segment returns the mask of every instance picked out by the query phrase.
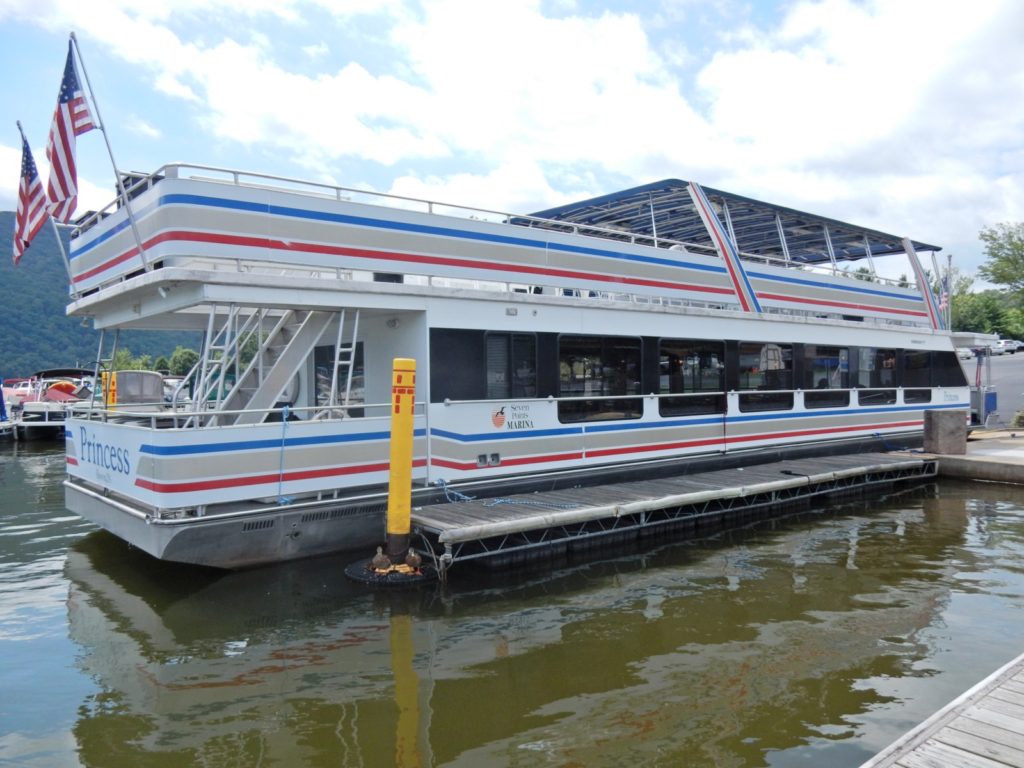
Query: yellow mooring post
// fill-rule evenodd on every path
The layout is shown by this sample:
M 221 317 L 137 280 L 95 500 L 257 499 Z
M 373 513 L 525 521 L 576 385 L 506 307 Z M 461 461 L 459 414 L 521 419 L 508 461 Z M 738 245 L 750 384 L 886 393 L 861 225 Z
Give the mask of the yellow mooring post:
M 411 536 L 411 510 L 416 360 L 396 357 L 393 361 L 392 386 L 392 408 L 390 450 L 390 465 L 385 547 L 377 546 L 377 554 L 371 558 L 353 563 L 345 568 L 345 575 L 354 580 L 371 585 L 388 586 L 414 585 L 439 578 L 435 567 L 423 563 L 420 553 L 409 547 Z
M 408 551 L 411 527 L 411 490 L 413 451 L 416 360 L 407 358 L 395 358 L 393 362 L 392 381 L 392 403 L 389 482 L 386 536 L 386 553 L 392 562 L 401 562 Z

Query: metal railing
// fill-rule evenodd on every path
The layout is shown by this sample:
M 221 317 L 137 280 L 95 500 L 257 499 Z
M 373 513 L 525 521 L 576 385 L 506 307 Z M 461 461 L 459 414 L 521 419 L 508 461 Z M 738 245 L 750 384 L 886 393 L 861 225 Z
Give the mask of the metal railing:
M 79 420 L 104 422 L 147 427 L 154 430 L 183 429 L 227 429 L 232 427 L 219 423 L 212 423 L 219 417 L 246 414 L 261 414 L 264 419 L 255 424 L 243 426 L 263 426 L 285 422 L 289 424 L 321 424 L 332 421 L 341 422 L 384 420 L 390 417 L 391 403 L 382 403 L 317 406 L 258 409 L 216 410 L 186 410 L 181 406 L 172 409 L 164 403 L 142 403 L 125 406 L 106 407 L 87 403 L 76 403 L 68 407 L 68 417 Z M 426 413 L 425 402 L 419 401 L 414 404 L 414 414 L 421 417 Z M 361 411 L 360 415 L 353 416 L 350 411 Z M 265 421 L 269 417 L 273 417 L 272 421 Z
M 126 193 L 129 199 L 136 197 L 167 178 L 180 178 L 227 185 L 287 192 L 343 202 L 365 202 L 395 208 L 482 221 L 592 237 L 667 250 L 681 248 L 718 257 L 712 246 L 605 227 L 548 219 L 496 210 L 343 186 L 326 184 L 270 174 L 242 171 L 216 166 L 182 163 L 170 163 L 126 186 Z M 780 256 L 741 251 L 739 257 L 748 261 L 862 282 L 864 278 L 835 271 L 833 264 L 823 265 L 797 263 Z M 121 199 L 115 199 L 98 211 L 90 213 L 78 221 L 74 235 L 86 231 L 121 207 Z M 901 281 L 876 275 L 871 275 L 870 282 L 899 286 Z M 184 171 L 196 171 L 217 176 L 181 173 Z

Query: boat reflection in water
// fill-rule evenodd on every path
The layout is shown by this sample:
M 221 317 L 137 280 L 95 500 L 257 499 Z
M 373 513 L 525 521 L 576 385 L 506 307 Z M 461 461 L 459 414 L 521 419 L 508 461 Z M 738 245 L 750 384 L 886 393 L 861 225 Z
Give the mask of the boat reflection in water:
M 370 592 L 342 578 L 343 561 L 325 558 L 227 574 L 158 562 L 101 532 L 81 540 L 68 554 L 70 634 L 81 647 L 80 666 L 104 691 L 82 705 L 74 733 L 83 763 L 134 766 L 163 755 L 171 764 L 264 765 L 540 765 L 649 763 L 736 766 L 762 764 L 771 752 L 773 766 L 824 759 L 830 765 L 856 765 L 942 702 L 908 702 L 917 680 L 926 680 L 945 633 L 937 633 L 960 573 L 974 570 L 969 542 L 986 535 L 987 518 L 953 491 L 940 500 L 927 488 L 884 504 L 802 516 L 609 560 L 571 565 L 540 575 L 497 576 L 464 571 L 460 583 L 413 593 Z

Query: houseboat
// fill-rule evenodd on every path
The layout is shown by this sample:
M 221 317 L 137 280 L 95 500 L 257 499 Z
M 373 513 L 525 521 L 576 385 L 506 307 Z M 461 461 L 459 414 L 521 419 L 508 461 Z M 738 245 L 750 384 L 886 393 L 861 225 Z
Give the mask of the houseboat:
M 659 467 L 678 472 L 734 453 L 752 462 L 793 452 L 852 450 L 920 439 L 926 410 L 970 408 L 970 390 L 918 260 L 932 245 L 673 179 L 527 215 L 494 212 L 208 167 L 175 164 L 133 179 L 127 200 L 81 220 L 71 242 L 71 315 L 88 317 L 102 333 L 99 359 L 121 329 L 195 330 L 205 339 L 196 365 L 157 406 L 117 403 L 102 393 L 72 408 L 66 423 L 68 508 L 161 559 L 233 568 L 373 545 L 384 539 L 392 361 L 417 360 L 413 474 L 415 505 L 460 493 L 484 495 L 559 483 L 593 483 Z M 901 285 L 874 275 L 874 260 L 897 255 L 909 260 L 913 283 Z

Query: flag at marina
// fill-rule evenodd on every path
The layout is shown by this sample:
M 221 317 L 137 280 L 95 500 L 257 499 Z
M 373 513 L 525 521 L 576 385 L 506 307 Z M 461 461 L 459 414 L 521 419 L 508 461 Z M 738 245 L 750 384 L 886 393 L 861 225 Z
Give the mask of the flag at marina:
M 33 239 L 45 223 L 47 218 L 47 199 L 32 155 L 26 138 L 22 135 L 23 150 L 14 236 L 13 262 L 17 265 Z
M 76 137 L 96 127 L 79 82 L 74 59 L 72 44 L 69 40 L 68 55 L 50 133 L 46 152 L 51 168 L 47 192 L 51 215 L 58 221 L 65 223 L 70 221 L 77 202 Z

